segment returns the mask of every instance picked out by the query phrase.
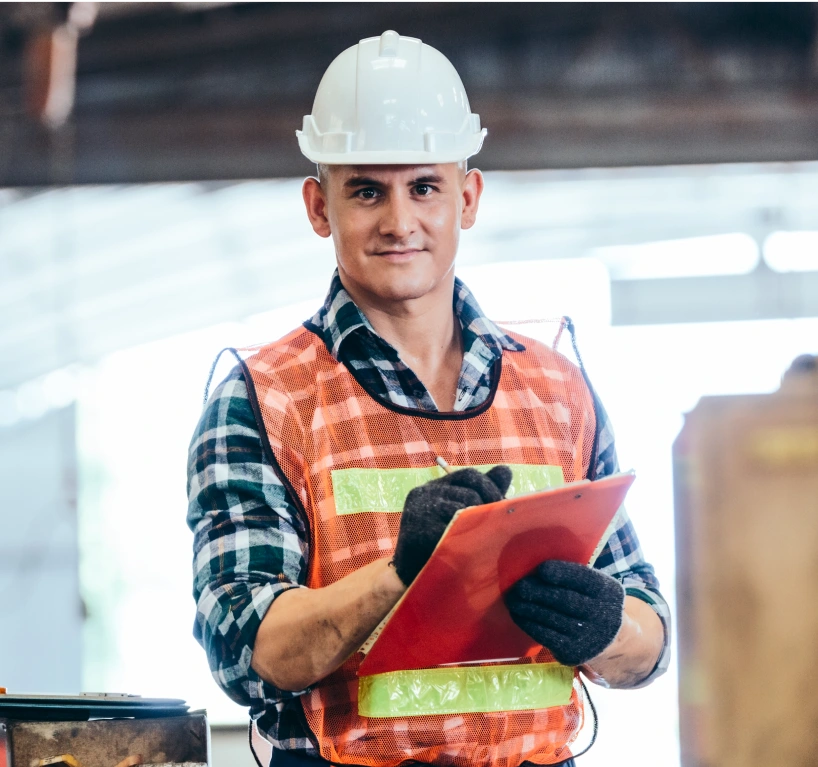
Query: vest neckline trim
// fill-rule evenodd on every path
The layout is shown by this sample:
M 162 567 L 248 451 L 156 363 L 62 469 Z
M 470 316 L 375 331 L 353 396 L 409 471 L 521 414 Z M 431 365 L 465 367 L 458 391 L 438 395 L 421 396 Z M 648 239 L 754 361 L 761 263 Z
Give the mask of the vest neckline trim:
M 346 362 L 341 362 L 347 371 L 368 396 L 378 404 L 386 409 L 401 415 L 424 418 L 431 420 L 452 421 L 458 421 L 467 420 L 481 415 L 487 411 L 493 403 L 499 384 L 502 371 L 502 364 L 503 354 L 493 362 L 491 390 L 485 401 L 476 407 L 465 411 L 430 411 L 402 406 L 385 399 L 380 395 L 370 390 L 358 372 Z M 322 351 L 335 361 L 334 357 L 329 353 L 323 340 L 319 334 L 304 322 L 303 328 L 315 336 Z

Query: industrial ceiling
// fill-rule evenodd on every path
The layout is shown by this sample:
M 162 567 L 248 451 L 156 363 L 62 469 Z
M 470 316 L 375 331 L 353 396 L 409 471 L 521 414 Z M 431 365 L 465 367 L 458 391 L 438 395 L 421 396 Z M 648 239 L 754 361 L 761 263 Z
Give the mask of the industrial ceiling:
M 490 135 L 478 162 L 483 169 L 533 169 L 724 162 L 799 161 L 818 159 L 818 13 L 816 3 L 171 3 L 31 4 L 0 3 L 0 186 L 264 178 L 299 175 L 310 169 L 296 149 L 293 133 L 309 109 L 320 76 L 335 55 L 359 39 L 392 28 L 443 49 L 458 69 Z M 58 129 L 43 127 L 25 110 L 33 38 L 83 5 L 93 5 L 77 41 L 75 105 L 69 119 Z

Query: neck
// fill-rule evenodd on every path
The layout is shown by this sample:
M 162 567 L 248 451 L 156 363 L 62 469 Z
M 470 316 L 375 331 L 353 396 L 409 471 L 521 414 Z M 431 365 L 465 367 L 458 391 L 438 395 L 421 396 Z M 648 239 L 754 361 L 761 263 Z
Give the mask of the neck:
M 441 411 L 453 409 L 463 356 L 462 330 L 453 310 L 454 273 L 433 291 L 420 298 L 401 301 L 387 301 L 360 290 L 354 285 L 347 285 L 342 278 L 342 283 L 358 307 L 365 315 L 377 334 L 396 348 L 402 360 L 420 379 L 429 391 Z

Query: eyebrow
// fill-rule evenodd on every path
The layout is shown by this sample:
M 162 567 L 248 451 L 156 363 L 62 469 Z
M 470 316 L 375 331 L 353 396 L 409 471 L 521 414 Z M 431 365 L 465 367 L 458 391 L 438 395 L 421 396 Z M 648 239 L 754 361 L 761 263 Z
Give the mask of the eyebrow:
M 344 188 L 352 188 L 374 186 L 380 186 L 383 184 L 375 179 L 363 176 L 353 176 L 344 181 Z
M 433 183 L 437 184 L 444 183 L 445 179 L 441 176 L 437 174 L 426 174 L 428 175 L 421 176 L 415 179 L 409 184 L 410 186 L 419 184 L 428 183 Z
M 383 186 L 383 182 L 373 178 L 365 176 L 353 176 L 344 181 L 344 188 L 352 189 L 373 186 L 379 187 Z M 407 186 L 413 186 L 425 183 L 432 183 L 439 184 L 444 183 L 443 177 L 437 174 L 427 174 L 415 178 L 408 182 Z

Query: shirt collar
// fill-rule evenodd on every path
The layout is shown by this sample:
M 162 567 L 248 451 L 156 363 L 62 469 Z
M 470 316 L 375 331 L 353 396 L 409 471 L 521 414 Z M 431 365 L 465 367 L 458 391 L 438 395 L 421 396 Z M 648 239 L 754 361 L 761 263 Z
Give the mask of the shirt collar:
M 486 317 L 470 290 L 460 279 L 456 277 L 454 286 L 453 309 L 460 322 L 465 336 L 473 335 L 480 339 L 492 353 L 493 357 L 500 357 L 503 350 L 512 351 L 525 351 L 525 346 L 515 341 L 508 335 L 500 330 L 495 323 Z M 465 348 L 469 350 L 470 344 L 465 337 Z
M 337 269 L 333 275 L 330 287 L 323 305 L 308 323 L 322 338 L 333 357 L 339 361 L 342 347 L 351 334 L 360 329 L 367 331 L 384 343 L 397 356 L 396 350 L 379 336 L 344 288 Z M 453 307 L 464 331 L 464 344 L 467 351 L 471 346 L 467 337 L 480 339 L 493 357 L 500 357 L 503 351 L 524 351 L 525 347 L 500 330 L 494 323 L 485 316 L 470 289 L 457 277 L 454 284 Z

